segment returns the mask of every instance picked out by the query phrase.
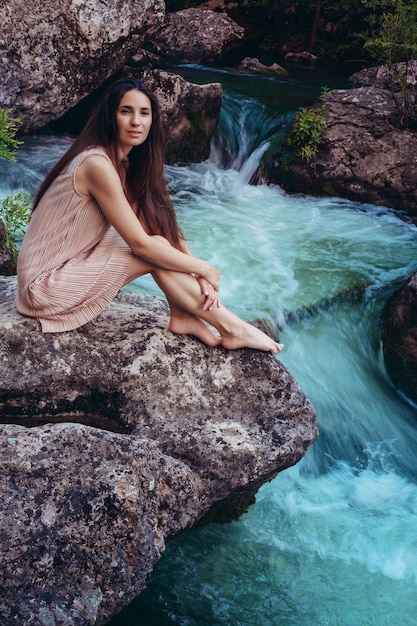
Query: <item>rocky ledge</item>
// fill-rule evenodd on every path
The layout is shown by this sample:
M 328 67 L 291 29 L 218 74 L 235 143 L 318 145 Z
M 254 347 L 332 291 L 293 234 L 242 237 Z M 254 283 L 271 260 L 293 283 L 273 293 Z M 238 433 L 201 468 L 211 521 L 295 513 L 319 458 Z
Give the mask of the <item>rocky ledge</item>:
M 15 307 L 16 277 L 0 277 L 0 398 L 1 430 L 0 477 L 2 492 L 0 527 L 2 552 L 0 613 L 2 625 L 58 624 L 73 625 L 104 624 L 144 589 L 147 577 L 164 550 L 166 541 L 195 523 L 232 515 L 248 505 L 261 485 L 301 459 L 318 434 L 314 409 L 286 368 L 272 355 L 250 350 L 227 351 L 222 348 L 209 349 L 193 338 L 175 336 L 167 330 L 167 310 L 162 299 L 122 293 L 99 317 L 74 332 L 42 335 L 37 321 L 17 315 Z
M 264 165 L 258 176 L 259 180 L 281 184 L 288 192 L 305 193 L 320 196 L 337 196 L 355 201 L 385 206 L 406 212 L 417 222 L 417 191 L 415 183 L 417 176 L 417 133 L 415 129 L 402 129 L 399 124 L 398 111 L 386 82 L 387 67 L 381 66 L 360 72 L 351 77 L 353 88 L 333 90 L 321 96 L 321 100 L 314 105 L 315 109 L 321 107 L 324 111 L 327 127 L 316 156 L 309 162 L 293 155 L 290 162 L 286 161 L 285 152 L 280 148 L 266 155 Z

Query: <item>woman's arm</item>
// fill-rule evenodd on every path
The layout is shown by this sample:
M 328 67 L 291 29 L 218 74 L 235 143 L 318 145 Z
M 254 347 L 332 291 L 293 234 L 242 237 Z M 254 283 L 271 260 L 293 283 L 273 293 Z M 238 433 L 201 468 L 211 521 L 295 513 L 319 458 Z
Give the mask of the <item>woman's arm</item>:
M 143 228 L 128 201 L 124 193 L 119 176 L 111 163 L 99 155 L 91 155 L 82 162 L 76 172 L 76 184 L 78 191 L 84 195 L 93 195 L 106 217 L 129 246 L 135 255 L 160 268 L 187 273 L 193 273 L 207 280 L 217 292 L 219 288 L 220 271 L 205 261 L 167 245 L 156 237 L 148 235 Z
M 203 308 L 207 310 L 212 310 L 217 307 L 221 306 L 219 294 L 213 287 L 203 276 L 195 275 L 200 287 L 201 293 L 206 299 Z M 188 246 L 185 240 L 181 240 L 181 247 L 184 252 L 189 255 L 194 257 L 194 255 Z

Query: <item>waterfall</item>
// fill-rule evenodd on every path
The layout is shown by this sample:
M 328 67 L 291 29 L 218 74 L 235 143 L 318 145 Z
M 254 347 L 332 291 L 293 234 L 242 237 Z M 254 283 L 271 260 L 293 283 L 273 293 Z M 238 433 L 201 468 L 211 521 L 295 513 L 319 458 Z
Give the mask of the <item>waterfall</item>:
M 249 183 L 257 169 L 264 153 L 268 149 L 272 136 L 276 142 L 278 137 L 283 137 L 292 117 L 292 113 L 283 113 L 275 115 L 267 111 L 266 107 L 254 98 L 243 98 L 236 96 L 232 96 L 226 93 L 223 100 L 222 114 L 213 136 L 211 143 L 209 160 L 220 169 L 233 169 L 240 172 L 240 179 L 242 183 Z

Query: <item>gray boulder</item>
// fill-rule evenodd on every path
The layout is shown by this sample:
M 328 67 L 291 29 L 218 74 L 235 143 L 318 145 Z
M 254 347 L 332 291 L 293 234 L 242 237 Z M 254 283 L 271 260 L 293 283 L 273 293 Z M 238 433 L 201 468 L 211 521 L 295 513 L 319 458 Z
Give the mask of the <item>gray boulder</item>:
M 209 156 L 211 136 L 220 116 L 223 92 L 221 83 L 210 83 L 201 85 L 189 82 L 179 75 L 158 67 L 158 58 L 142 50 L 138 50 L 136 54 L 112 77 L 115 79 L 125 75 L 133 75 L 143 81 L 157 97 L 161 109 L 166 145 L 166 161 L 170 164 L 197 162 L 205 161 Z M 66 121 L 70 126 L 75 123 L 77 130 L 81 130 L 85 123 L 89 111 L 99 98 L 101 89 L 90 95 L 88 108 L 83 101 L 66 117 Z
M 402 81 L 406 81 L 411 88 L 415 85 L 415 79 L 417 72 L 417 61 L 409 61 L 407 66 L 403 63 L 396 63 L 390 68 L 386 65 L 375 66 L 358 71 L 349 78 L 349 83 L 354 87 L 373 86 L 388 89 L 392 88 L 400 90 L 400 85 L 398 79 L 401 76 Z
M 332 195 L 338 195 L 351 199 L 395 208 L 407 211 L 411 215 L 417 215 L 417 191 L 415 183 L 417 175 L 417 161 L 415 157 L 417 146 L 417 134 L 413 131 L 400 129 L 397 122 L 397 114 L 388 89 L 365 86 L 343 91 L 338 89 L 323 96 L 326 110 L 327 130 L 322 148 L 314 165 L 315 176 L 332 190 Z
M 166 14 L 164 25 L 150 38 L 157 52 L 185 63 L 192 63 L 213 62 L 220 59 L 225 53 L 240 45 L 244 35 L 244 29 L 233 21 L 226 13 L 196 8 L 192 8 Z
M 115 79 L 126 73 L 133 73 L 156 89 L 163 109 L 168 148 L 167 159 L 170 163 L 203 161 L 209 157 L 210 136 L 219 118 L 222 100 L 222 88 L 220 84 L 196 85 L 162 69 L 165 63 L 161 58 L 143 50 L 141 46 L 163 23 L 166 7 L 162 0 L 153 0 L 112 3 L 104 3 L 97 0 L 65 0 L 59 4 L 48 1 L 37 5 L 31 0 L 24 6 L 17 0 L 13 0 L 6 5 L 0 5 L 0 19 L 2 26 L 0 69 L 2 80 L 0 107 L 9 109 L 22 120 L 19 132 L 30 134 L 60 119 L 59 131 L 79 132 L 99 94 L 98 90 L 107 79 Z
M 272 355 L 250 350 L 227 351 L 222 348 L 209 349 L 193 338 L 174 335 L 167 330 L 167 307 L 160 299 L 122 293 L 101 315 L 76 331 L 57 334 L 41 334 L 37 321 L 20 316 L 15 310 L 16 278 L 0 277 L 0 479 L 2 490 L 0 514 L 0 539 L 2 548 L 0 614 L 2 624 L 85 625 L 104 624 L 143 590 L 148 575 L 164 550 L 166 541 L 201 520 L 210 520 L 221 514 L 231 516 L 253 499 L 258 487 L 301 459 L 318 434 L 314 409 L 286 368 Z
M 1 43 L 0 70 L 2 85 L 0 96 L 0 107 L 10 108 L 22 118 L 22 131 L 29 133 L 58 118 L 100 85 L 120 67 L 163 22 L 166 4 L 161 0 L 120 0 L 116 3 L 97 0 L 67 0 L 38 2 L 34 0 L 0 2 Z
M 239 63 L 238 71 L 244 73 L 255 74 L 274 77 L 284 77 L 288 76 L 288 71 L 277 63 L 274 63 L 268 66 L 260 62 L 258 58 L 246 57 Z
M 387 303 L 384 313 L 384 331 L 383 350 L 385 362 L 389 374 L 394 384 L 411 399 L 417 403 L 417 273 L 409 278 L 393 295 Z
M 161 109 L 167 148 L 166 153 L 166 159 L 169 164 L 178 163 L 200 162 L 209 158 L 211 137 L 220 116 L 222 104 L 222 83 L 211 83 L 200 85 L 188 82 L 180 76 L 160 69 L 142 70 L 140 77 L 157 96 Z
M 316 66 L 319 60 L 317 56 L 313 54 L 306 51 L 301 52 L 288 52 L 285 56 L 285 62 L 292 65 L 297 65 L 295 66 L 310 68 Z
M 311 163 L 296 157 L 286 164 L 279 155 L 259 174 L 258 179 L 279 183 L 289 192 L 337 196 L 356 201 L 390 207 L 408 212 L 413 217 L 417 216 L 417 189 L 415 183 L 417 176 L 417 133 L 413 130 L 402 130 L 399 125 L 398 114 L 389 90 L 380 82 L 344 90 L 333 90 L 322 96 L 320 105 L 324 105 L 327 128 L 316 156 Z

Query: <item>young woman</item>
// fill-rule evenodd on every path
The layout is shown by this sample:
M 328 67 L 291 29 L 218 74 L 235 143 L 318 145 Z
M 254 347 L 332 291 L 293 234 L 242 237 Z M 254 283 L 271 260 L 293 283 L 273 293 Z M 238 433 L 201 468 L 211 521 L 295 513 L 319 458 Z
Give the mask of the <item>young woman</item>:
M 46 177 L 37 194 L 30 222 L 18 257 L 18 309 L 21 314 L 37 318 L 44 332 L 59 332 L 72 330 L 86 323 L 99 314 L 125 284 L 149 272 L 167 297 L 171 315 L 169 327 L 173 333 L 194 335 L 211 347 L 221 344 L 228 350 L 244 347 L 274 352 L 281 350 L 282 346 L 253 326 L 243 321 L 221 305 L 218 293 L 221 272 L 207 262 L 192 255 L 179 228 L 164 178 L 164 153 L 162 123 L 158 104 L 154 96 L 143 83 L 135 78 L 127 77 L 117 81 L 109 87 L 81 133 Z

